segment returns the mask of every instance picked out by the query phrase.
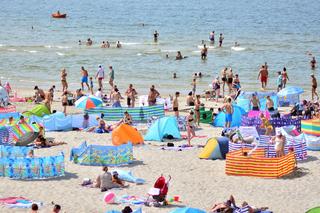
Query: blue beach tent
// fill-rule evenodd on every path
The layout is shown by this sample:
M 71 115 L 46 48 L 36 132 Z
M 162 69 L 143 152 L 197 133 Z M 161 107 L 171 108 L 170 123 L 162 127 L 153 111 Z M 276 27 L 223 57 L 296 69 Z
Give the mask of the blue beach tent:
M 144 136 L 144 140 L 147 141 L 162 141 L 164 137 L 170 135 L 174 137 L 172 138 L 180 139 L 181 137 L 178 127 L 177 117 L 162 117 L 155 121 L 148 130 L 147 134 Z
M 241 125 L 241 121 L 242 115 L 246 114 L 245 110 L 243 108 L 236 105 L 233 105 L 233 109 L 234 111 L 232 115 L 232 120 L 231 127 L 239 127 Z M 220 112 L 215 118 L 213 124 L 216 127 L 224 127 L 225 125 L 225 114 L 224 112 Z

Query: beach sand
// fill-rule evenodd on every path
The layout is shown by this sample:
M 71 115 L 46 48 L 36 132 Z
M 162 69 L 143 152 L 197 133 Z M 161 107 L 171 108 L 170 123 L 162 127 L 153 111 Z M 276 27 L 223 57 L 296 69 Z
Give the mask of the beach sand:
M 225 172 L 225 160 L 201 160 L 197 157 L 202 148 L 180 151 L 165 151 L 160 149 L 160 143 L 151 143 L 146 140 L 145 145 L 134 147 L 134 163 L 127 166 L 118 167 L 119 169 L 130 170 L 137 177 L 144 178 L 147 182 L 143 185 L 129 184 L 129 188 L 111 190 L 118 196 L 126 195 L 145 196 L 156 180 L 161 174 L 172 177 L 169 189 L 168 198 L 178 195 L 181 201 L 163 208 L 143 207 L 143 212 L 157 212 L 161 213 L 172 211 L 175 207 L 184 206 L 196 207 L 209 211 L 213 204 L 224 201 L 232 194 L 236 199 L 238 205 L 245 201 L 254 206 L 267 206 L 276 213 L 281 212 L 301 213 L 320 204 L 319 194 L 320 188 L 318 181 L 320 174 L 319 165 L 320 152 L 308 152 L 308 160 L 298 163 L 298 170 L 287 177 L 279 179 L 264 179 L 260 178 L 227 176 Z M 44 205 L 39 212 L 49 212 L 52 208 L 52 202 L 62 205 L 62 212 L 82 212 L 87 213 L 105 212 L 112 209 L 121 210 L 125 205 L 106 205 L 103 200 L 104 192 L 94 188 L 88 188 L 80 186 L 83 178 L 95 179 L 97 175 L 101 173 L 101 167 L 76 165 L 68 160 L 71 148 L 77 146 L 85 140 L 90 144 L 111 145 L 111 134 L 98 134 L 75 131 L 71 132 L 47 132 L 46 137 L 54 137 L 56 141 L 66 141 L 67 145 L 41 149 L 35 151 L 35 156 L 46 156 L 55 155 L 62 151 L 65 155 L 65 177 L 46 180 L 11 180 L 7 178 L 0 178 L 0 197 L 20 196 L 37 201 L 42 201 Z M 205 145 L 207 139 L 221 134 L 221 128 L 214 128 L 209 125 L 201 124 L 200 128 L 196 131 L 196 135 L 207 136 L 207 138 L 196 138 L 192 140 L 192 145 Z M 28 103 L 17 103 L 17 110 L 21 112 L 31 108 L 35 105 Z M 30 210 L 10 209 L 0 205 L 0 212 L 27 212 Z M 61 110 L 61 102 L 55 102 L 53 109 Z M 31 91 L 19 91 L 19 95 L 30 94 Z M 187 144 L 184 139 L 174 145 Z M 180 107 L 184 105 L 184 101 L 181 97 Z M 73 109 L 69 107 L 70 112 L 80 112 Z

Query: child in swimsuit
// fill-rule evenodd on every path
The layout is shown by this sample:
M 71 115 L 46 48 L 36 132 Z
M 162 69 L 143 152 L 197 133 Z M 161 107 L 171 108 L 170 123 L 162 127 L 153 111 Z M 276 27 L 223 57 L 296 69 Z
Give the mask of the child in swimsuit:
M 270 124 L 269 120 L 265 117 L 263 113 L 260 114 L 260 118 L 262 122 L 262 123 L 260 127 L 261 128 L 265 129 L 266 130 L 265 135 L 271 136 L 269 135 L 271 135 L 273 130 L 273 126 Z

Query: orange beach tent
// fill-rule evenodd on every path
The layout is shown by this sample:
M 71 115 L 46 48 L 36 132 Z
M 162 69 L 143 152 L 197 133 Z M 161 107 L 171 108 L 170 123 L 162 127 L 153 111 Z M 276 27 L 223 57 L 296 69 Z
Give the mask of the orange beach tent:
M 142 136 L 139 132 L 139 131 L 129 125 L 125 124 L 122 124 L 112 131 L 112 144 L 116 146 L 117 146 L 131 142 L 133 145 L 142 144 L 144 140 Z

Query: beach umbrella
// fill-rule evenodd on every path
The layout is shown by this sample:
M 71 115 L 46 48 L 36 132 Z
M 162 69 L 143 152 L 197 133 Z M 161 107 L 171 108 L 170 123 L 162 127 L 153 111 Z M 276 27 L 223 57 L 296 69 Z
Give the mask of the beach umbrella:
M 304 90 L 303 89 L 299 87 L 290 86 L 288 87 L 287 87 L 283 89 L 278 92 L 278 96 L 284 97 L 287 96 L 294 95 L 298 95 L 304 93 Z
M 96 107 L 103 105 L 101 104 L 103 103 L 101 99 L 95 96 L 91 95 L 89 96 L 83 96 L 75 102 L 76 109 L 77 108 L 84 109 L 88 109 Z

